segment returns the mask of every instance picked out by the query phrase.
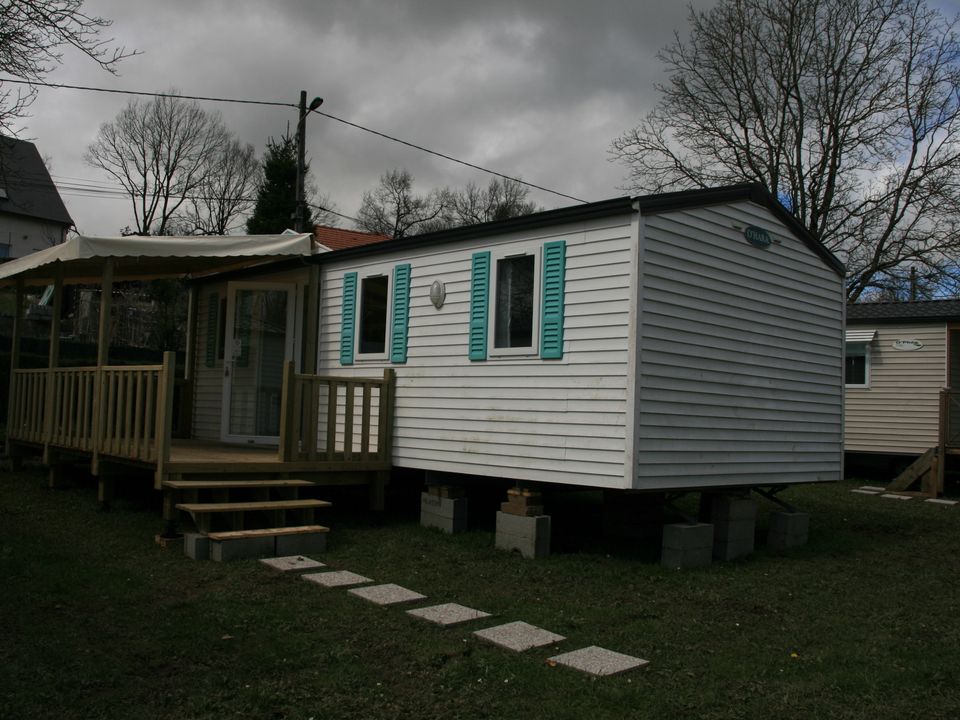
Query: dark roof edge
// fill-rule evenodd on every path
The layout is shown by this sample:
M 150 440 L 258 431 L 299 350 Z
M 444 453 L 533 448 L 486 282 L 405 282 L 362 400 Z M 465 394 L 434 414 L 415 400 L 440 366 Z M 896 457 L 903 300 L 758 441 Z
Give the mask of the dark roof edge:
M 842 278 L 846 275 L 846 267 L 828 250 L 760 183 L 743 183 L 717 188 L 688 190 L 644 196 L 637 199 L 642 214 L 654 214 L 698 206 L 720 204 L 735 201 L 748 200 L 766 207 L 806 245 Z
M 577 222 L 619 214 L 635 212 L 632 198 L 622 197 L 614 199 L 561 208 L 512 218 L 417 235 L 395 240 L 391 240 L 338 250 L 313 256 L 310 262 L 334 261 L 353 257 L 434 245 L 503 233 L 547 227 L 560 223 Z
M 926 316 L 878 317 L 853 317 L 847 316 L 846 321 L 846 325 L 894 325 L 935 324 L 960 322 L 960 313 L 956 314 L 949 314 Z

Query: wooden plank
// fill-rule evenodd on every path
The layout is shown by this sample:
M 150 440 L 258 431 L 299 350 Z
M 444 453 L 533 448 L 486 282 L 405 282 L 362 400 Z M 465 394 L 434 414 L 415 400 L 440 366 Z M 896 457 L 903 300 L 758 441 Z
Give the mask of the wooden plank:
M 23 312 L 24 284 L 22 278 L 17 278 L 15 289 L 15 304 L 11 337 L 9 366 L 10 372 L 8 392 L 6 453 L 8 457 L 12 456 L 11 439 L 17 435 L 23 421 L 22 406 L 16 399 L 16 394 L 19 389 L 17 371 L 19 367 L 20 359 L 21 337 L 23 329 Z
M 286 461 L 293 459 L 296 430 L 294 418 L 294 408 L 293 395 L 297 389 L 295 380 L 294 363 L 287 360 L 283 365 L 282 376 L 279 439 L 279 460 Z
M 344 418 L 344 459 L 350 461 L 353 457 L 353 437 L 354 415 L 354 402 L 356 391 L 356 383 L 348 381 L 345 385 L 346 400 Z
M 361 420 L 361 446 L 360 451 L 361 459 L 365 461 L 370 458 L 370 441 L 371 407 L 372 385 L 368 381 L 363 383 L 362 415 Z
M 299 416 L 305 429 L 301 429 L 301 436 L 307 450 L 303 457 L 316 461 L 318 455 L 319 413 L 319 392 L 321 384 L 314 377 L 306 376 L 301 376 L 301 387 L 307 388 L 306 393 L 308 399 L 305 422 L 301 406 Z M 303 396 L 304 392 L 298 394 Z
M 328 383 L 329 390 L 328 395 L 326 437 L 326 457 L 329 461 L 334 458 L 336 450 L 337 407 L 338 384 L 335 380 Z
M 123 400 L 124 414 L 123 437 L 123 454 L 129 457 L 137 457 L 132 451 L 132 443 L 133 427 L 132 423 L 133 413 L 133 409 L 135 372 L 123 372 L 125 379 Z
M 175 364 L 175 352 L 168 351 L 163 353 L 163 362 L 159 376 L 156 426 L 157 430 L 155 489 L 160 489 L 166 470 L 165 466 L 169 461 L 172 432 L 174 378 Z
M 311 481 L 300 479 L 272 479 L 270 480 L 225 480 L 221 481 L 211 480 L 190 481 L 186 480 L 168 480 L 163 483 L 163 487 L 183 490 L 192 489 L 227 489 L 250 488 L 278 488 L 301 487 L 311 487 L 317 484 Z
M 208 538 L 212 540 L 219 541 L 233 539 L 295 535 L 300 534 L 323 533 L 329 532 L 329 528 L 319 525 L 304 525 L 302 526 L 292 526 L 277 528 L 270 528 L 236 531 L 214 532 L 208 533 Z
M 331 507 L 331 503 L 326 501 L 313 499 L 304 499 L 300 500 L 284 500 L 249 502 L 197 503 L 177 503 L 176 508 L 191 513 L 220 513 L 247 512 L 265 510 L 289 510 Z
M 899 475 L 886 486 L 887 492 L 894 492 L 905 491 L 915 482 L 925 474 L 930 472 L 932 464 L 937 453 L 937 448 L 930 448 L 925 452 Z
M 141 441 L 141 437 L 143 429 L 144 395 L 144 372 L 136 372 L 134 407 L 134 421 L 132 455 L 135 457 L 144 457 L 141 453 L 142 448 Z
M 158 373 L 155 371 L 149 371 L 146 375 L 146 404 L 144 412 L 144 421 L 145 425 L 144 432 L 145 443 L 143 455 L 144 459 L 152 461 L 156 459 L 155 416 L 156 410 L 155 406 L 156 402 L 156 395 L 158 388 Z
M 378 439 L 378 450 L 381 459 L 386 462 L 392 462 L 392 456 L 394 415 L 394 398 L 396 374 L 392 368 L 386 368 L 384 372 L 384 381 L 379 412 L 383 436 Z M 384 402 L 384 395 L 387 400 Z

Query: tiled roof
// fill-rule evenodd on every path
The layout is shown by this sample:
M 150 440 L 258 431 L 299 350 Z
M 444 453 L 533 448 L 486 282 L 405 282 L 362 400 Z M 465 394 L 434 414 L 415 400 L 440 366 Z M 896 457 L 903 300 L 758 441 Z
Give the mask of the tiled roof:
M 952 299 L 948 300 L 931 300 L 907 302 L 892 302 L 851 304 L 847 306 L 847 323 L 858 323 L 884 321 L 889 322 L 910 320 L 917 321 L 937 321 L 960 320 L 960 300 Z
M 317 242 L 331 250 L 338 250 L 356 247 L 387 241 L 392 238 L 384 235 L 317 225 L 314 228 L 314 235 Z
M 53 182 L 35 145 L 29 142 L 7 137 L 0 137 L 0 188 L 5 192 L 0 195 L 0 211 L 54 222 L 62 225 L 71 226 L 73 222 Z

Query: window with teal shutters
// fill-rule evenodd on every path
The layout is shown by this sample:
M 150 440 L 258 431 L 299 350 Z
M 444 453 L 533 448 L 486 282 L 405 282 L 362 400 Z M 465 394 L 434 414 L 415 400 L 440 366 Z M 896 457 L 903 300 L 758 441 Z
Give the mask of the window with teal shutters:
M 471 361 L 485 360 L 487 356 L 487 336 L 491 255 L 489 251 L 473 253 L 472 261 L 469 327 L 469 341 L 468 356 Z
M 205 365 L 208 369 L 215 367 L 217 358 L 217 332 L 219 325 L 218 311 L 219 309 L 219 299 L 218 294 L 214 293 L 208 296 L 208 312 L 206 334 Z
M 541 317 L 541 340 L 540 345 L 541 359 L 561 359 L 563 355 L 564 293 L 565 271 L 565 241 L 553 241 L 543 245 L 543 277 Z
M 396 363 L 405 363 L 407 359 L 407 349 L 411 268 L 411 264 L 401 264 L 394 267 L 393 280 L 393 296 L 391 326 L 391 362 Z
M 343 286 L 340 350 L 340 361 L 342 365 L 352 365 L 354 361 L 355 327 L 356 323 L 356 304 L 357 272 L 344 274 Z

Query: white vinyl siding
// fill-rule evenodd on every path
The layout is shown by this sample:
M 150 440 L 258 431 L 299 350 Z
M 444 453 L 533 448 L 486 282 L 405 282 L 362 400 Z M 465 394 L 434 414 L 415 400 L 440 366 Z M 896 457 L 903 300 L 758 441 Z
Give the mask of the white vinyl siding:
M 455 243 L 323 266 L 320 335 L 320 373 L 344 376 L 378 376 L 383 367 L 394 367 L 397 374 L 394 463 L 399 466 L 517 479 L 603 487 L 623 487 L 626 425 L 629 303 L 636 240 L 632 235 L 629 215 L 587 223 Z M 468 355 L 471 261 L 473 252 L 489 249 L 495 256 L 525 251 L 555 240 L 566 240 L 564 352 L 561 360 L 543 360 L 537 357 L 498 356 L 471 362 Z M 370 362 L 344 367 L 338 361 L 343 274 L 400 262 L 412 264 L 407 363 Z M 429 300 L 429 288 L 436 279 L 446 284 L 446 302 L 437 310 Z M 493 332 L 494 291 L 491 284 L 488 339 Z
M 639 394 L 635 487 L 645 489 L 791 483 L 836 480 L 840 473 L 842 430 L 842 286 L 840 277 L 764 208 L 744 202 L 650 215 L 643 220 L 640 326 Z M 755 248 L 744 239 L 743 229 L 750 224 L 765 228 L 775 240 L 768 249 Z
M 869 326 L 877 328 L 877 338 L 870 343 L 870 388 L 845 388 L 845 450 L 853 452 L 869 452 L 919 454 L 936 445 L 938 440 L 939 393 L 946 383 L 946 327 L 944 323 Z M 897 350 L 892 347 L 896 340 L 919 340 L 924 346 L 917 350 Z

